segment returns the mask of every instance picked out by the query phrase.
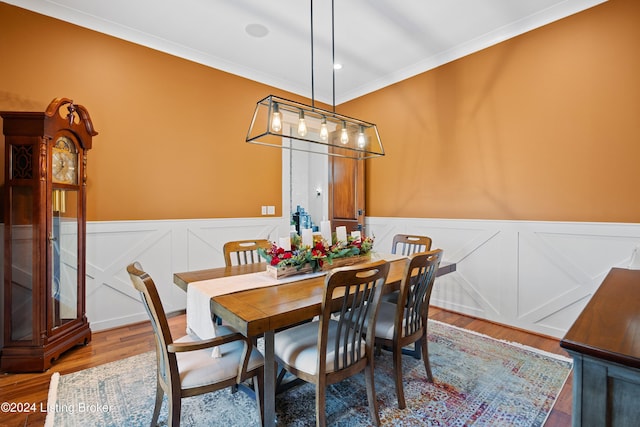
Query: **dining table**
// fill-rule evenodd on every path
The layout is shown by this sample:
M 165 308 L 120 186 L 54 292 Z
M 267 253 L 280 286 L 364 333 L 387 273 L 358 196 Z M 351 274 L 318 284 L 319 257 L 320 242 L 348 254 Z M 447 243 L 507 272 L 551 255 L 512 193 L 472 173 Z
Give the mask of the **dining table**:
M 282 280 L 266 282 L 257 287 L 234 287 L 227 284 L 231 277 L 235 283 L 249 282 L 255 278 L 267 275 L 265 262 L 222 267 L 193 271 L 175 273 L 173 280 L 175 285 L 188 292 L 190 286 L 196 287 L 202 284 L 215 287 L 219 285 L 228 288 L 214 292 L 216 296 L 206 297 L 209 301 L 209 319 L 216 316 L 248 338 L 264 336 L 264 426 L 274 426 L 276 422 L 275 400 L 276 392 L 276 362 L 274 354 L 274 337 L 277 330 L 287 328 L 311 319 L 320 314 L 326 274 L 321 273 L 303 274 Z M 376 253 L 371 256 L 371 261 L 385 258 L 390 264 L 390 269 L 382 292 L 386 293 L 399 289 L 406 263 L 406 257 L 398 255 Z M 436 275 L 448 274 L 456 270 L 456 263 L 442 262 Z M 187 307 L 187 326 L 189 329 L 189 301 Z

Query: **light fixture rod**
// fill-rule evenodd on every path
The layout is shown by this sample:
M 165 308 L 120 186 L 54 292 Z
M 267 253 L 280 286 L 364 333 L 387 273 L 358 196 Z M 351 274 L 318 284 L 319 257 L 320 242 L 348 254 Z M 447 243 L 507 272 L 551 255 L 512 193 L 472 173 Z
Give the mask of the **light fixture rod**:
M 331 32 L 332 46 L 332 103 L 333 110 L 334 114 L 336 110 L 335 93 L 335 37 L 335 29 L 334 6 L 334 0 L 332 0 L 331 5 L 331 20 L 332 28 Z
M 311 42 L 311 102 L 312 100 L 311 106 L 315 108 L 314 84 L 314 33 L 313 4 L 313 0 L 310 0 L 311 4 L 310 16 Z

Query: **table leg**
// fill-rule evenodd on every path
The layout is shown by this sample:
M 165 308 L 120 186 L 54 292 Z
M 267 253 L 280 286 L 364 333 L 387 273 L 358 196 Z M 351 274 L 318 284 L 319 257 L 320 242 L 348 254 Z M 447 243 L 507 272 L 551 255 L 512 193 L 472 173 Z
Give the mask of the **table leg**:
M 274 350 L 274 331 L 268 331 L 264 333 L 264 357 L 265 361 L 264 370 L 264 423 L 265 427 L 270 427 L 275 426 L 275 392 L 276 372 Z

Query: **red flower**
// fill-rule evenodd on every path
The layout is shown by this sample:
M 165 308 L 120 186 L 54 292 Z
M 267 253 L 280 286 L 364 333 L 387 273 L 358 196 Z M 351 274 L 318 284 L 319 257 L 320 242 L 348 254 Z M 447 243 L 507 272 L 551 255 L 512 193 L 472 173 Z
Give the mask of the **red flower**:
M 270 264 L 273 266 L 279 265 L 278 264 L 280 261 L 281 260 L 277 257 L 272 257 Z

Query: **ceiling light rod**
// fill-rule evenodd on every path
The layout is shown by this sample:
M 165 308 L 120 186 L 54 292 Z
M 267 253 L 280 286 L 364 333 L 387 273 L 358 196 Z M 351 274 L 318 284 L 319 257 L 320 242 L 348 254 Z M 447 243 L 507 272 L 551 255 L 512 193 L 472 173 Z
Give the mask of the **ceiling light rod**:
M 311 50 L 310 48 L 311 58 L 311 106 L 315 108 L 314 79 L 314 27 L 313 20 L 314 22 L 313 15 L 313 0 L 310 0 L 310 42 Z
M 253 117 L 246 138 L 246 142 L 255 144 L 287 149 L 361 160 L 385 155 L 376 125 L 372 123 L 335 113 L 335 41 L 334 18 L 334 2 L 331 3 L 332 25 L 331 33 L 332 45 L 333 101 L 333 112 L 315 107 L 314 60 L 313 0 L 310 0 L 311 42 L 311 106 L 272 95 L 268 96 L 257 102 Z
M 336 109 L 335 94 L 335 73 L 336 69 L 335 68 L 336 64 L 335 57 L 335 29 L 334 6 L 334 0 L 332 0 L 331 5 L 331 29 L 332 51 L 332 110 L 335 114 Z

